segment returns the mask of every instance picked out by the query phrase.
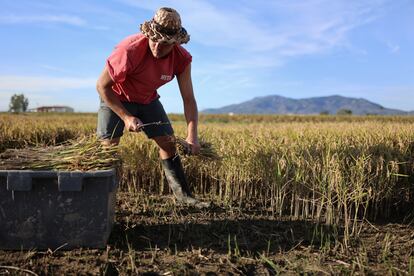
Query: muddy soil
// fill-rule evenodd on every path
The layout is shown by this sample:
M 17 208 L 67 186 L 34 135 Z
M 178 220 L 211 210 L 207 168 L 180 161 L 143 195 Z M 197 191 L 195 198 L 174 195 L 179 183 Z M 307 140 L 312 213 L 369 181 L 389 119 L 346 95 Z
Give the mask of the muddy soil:
M 323 226 L 311 221 L 275 217 L 269 212 L 250 206 L 243 207 L 219 204 L 209 210 L 198 210 L 183 206 L 176 206 L 170 196 L 156 197 L 118 193 L 115 224 L 106 249 L 49 250 L 45 251 L 0 251 L 0 275 L 203 275 L 257 275 L 298 274 L 309 273 L 321 275 L 330 274 L 382 275 L 391 273 L 405 275 L 414 274 L 414 222 L 409 220 L 397 223 L 364 223 L 358 238 L 348 241 L 346 247 L 343 238 L 343 228 Z

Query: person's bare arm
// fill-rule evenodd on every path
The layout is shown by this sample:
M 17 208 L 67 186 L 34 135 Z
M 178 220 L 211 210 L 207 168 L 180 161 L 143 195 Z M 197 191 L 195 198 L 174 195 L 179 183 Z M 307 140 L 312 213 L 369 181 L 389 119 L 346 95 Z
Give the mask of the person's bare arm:
M 114 111 L 124 122 L 127 129 L 131 131 L 140 131 L 139 125 L 142 125 L 142 122 L 137 118 L 133 116 L 125 109 L 120 101 L 115 94 L 112 88 L 114 82 L 110 76 L 106 66 L 105 67 L 99 78 L 97 82 L 97 86 L 96 87 L 98 92 L 102 99 L 112 111 Z
M 200 145 L 198 139 L 198 110 L 196 101 L 194 95 L 191 76 L 191 64 L 189 64 L 183 72 L 179 75 L 177 75 L 177 79 L 179 87 L 183 101 L 184 107 L 184 112 L 187 123 L 187 136 L 186 141 L 190 144 L 191 148 L 193 154 L 198 154 L 200 150 Z

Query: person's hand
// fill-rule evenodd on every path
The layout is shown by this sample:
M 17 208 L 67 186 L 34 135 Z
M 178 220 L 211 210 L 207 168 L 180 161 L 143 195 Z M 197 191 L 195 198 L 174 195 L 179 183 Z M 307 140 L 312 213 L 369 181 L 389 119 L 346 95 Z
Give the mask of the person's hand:
M 186 141 L 188 144 L 190 148 L 190 151 L 192 155 L 196 155 L 200 153 L 201 146 L 200 145 L 198 141 L 198 139 L 194 139 L 187 137 Z
M 132 116 L 129 116 L 124 120 L 125 126 L 128 130 L 134 132 L 138 132 L 142 130 L 143 129 L 139 126 L 143 125 L 142 121 L 136 117 Z

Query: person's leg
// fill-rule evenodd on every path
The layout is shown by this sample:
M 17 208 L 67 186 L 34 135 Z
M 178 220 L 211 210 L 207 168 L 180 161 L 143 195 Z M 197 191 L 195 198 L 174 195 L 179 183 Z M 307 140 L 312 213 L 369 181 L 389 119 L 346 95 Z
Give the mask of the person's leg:
M 143 129 L 148 138 L 153 139 L 157 144 L 159 148 L 159 152 L 162 165 L 167 181 L 174 195 L 179 202 L 185 203 L 199 208 L 210 207 L 209 203 L 202 202 L 194 198 L 191 193 L 190 189 L 188 185 L 180 158 L 176 151 L 175 140 L 173 135 L 173 131 L 168 118 L 160 102 L 157 100 L 139 110 L 141 111 L 138 117 L 143 123 L 160 122 L 164 123 L 164 124 L 147 127 Z
M 160 157 L 162 165 L 167 181 L 175 196 L 179 201 L 188 202 L 193 200 L 192 195 L 185 176 L 180 157 L 176 152 L 173 136 L 159 136 L 152 138 L 157 144 L 160 150 Z
M 115 145 L 119 144 L 120 138 L 123 134 L 124 124 L 122 120 L 101 100 L 100 107 L 98 111 L 97 128 L 97 135 L 102 141 L 102 145 Z
M 159 148 L 159 153 L 161 161 L 162 160 L 170 158 L 176 155 L 177 154 L 176 152 L 175 139 L 173 135 L 164 136 L 160 136 L 150 138 L 153 139 L 157 144 Z

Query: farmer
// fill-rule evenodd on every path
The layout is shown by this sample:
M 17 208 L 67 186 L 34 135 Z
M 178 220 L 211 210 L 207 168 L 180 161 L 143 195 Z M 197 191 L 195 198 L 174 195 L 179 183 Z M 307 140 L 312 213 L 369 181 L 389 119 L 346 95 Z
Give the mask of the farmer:
M 136 132 L 143 130 L 147 137 L 154 140 L 158 146 L 163 169 L 170 187 L 179 202 L 198 207 L 208 207 L 209 203 L 199 201 L 192 196 L 183 169 L 180 159 L 176 151 L 172 127 L 161 103 L 157 91 L 159 87 L 172 80 L 176 76 L 184 105 L 184 112 L 187 123 L 187 140 L 192 154 L 198 154 L 200 150 L 197 131 L 198 117 L 197 103 L 194 96 L 191 77 L 191 66 L 192 56 L 180 45 L 188 42 L 190 38 L 186 31 L 181 25 L 180 15 L 175 9 L 163 7 L 156 11 L 154 18 L 141 24 L 140 28 L 141 32 L 127 37 L 118 44 L 106 61 L 106 65 L 97 82 L 97 87 L 101 100 L 100 108 L 98 112 L 98 124 L 97 129 L 98 135 L 106 145 L 115 145 L 119 143 L 124 127 L 129 131 Z M 162 124 L 144 126 L 142 125 L 155 122 L 162 122 Z

